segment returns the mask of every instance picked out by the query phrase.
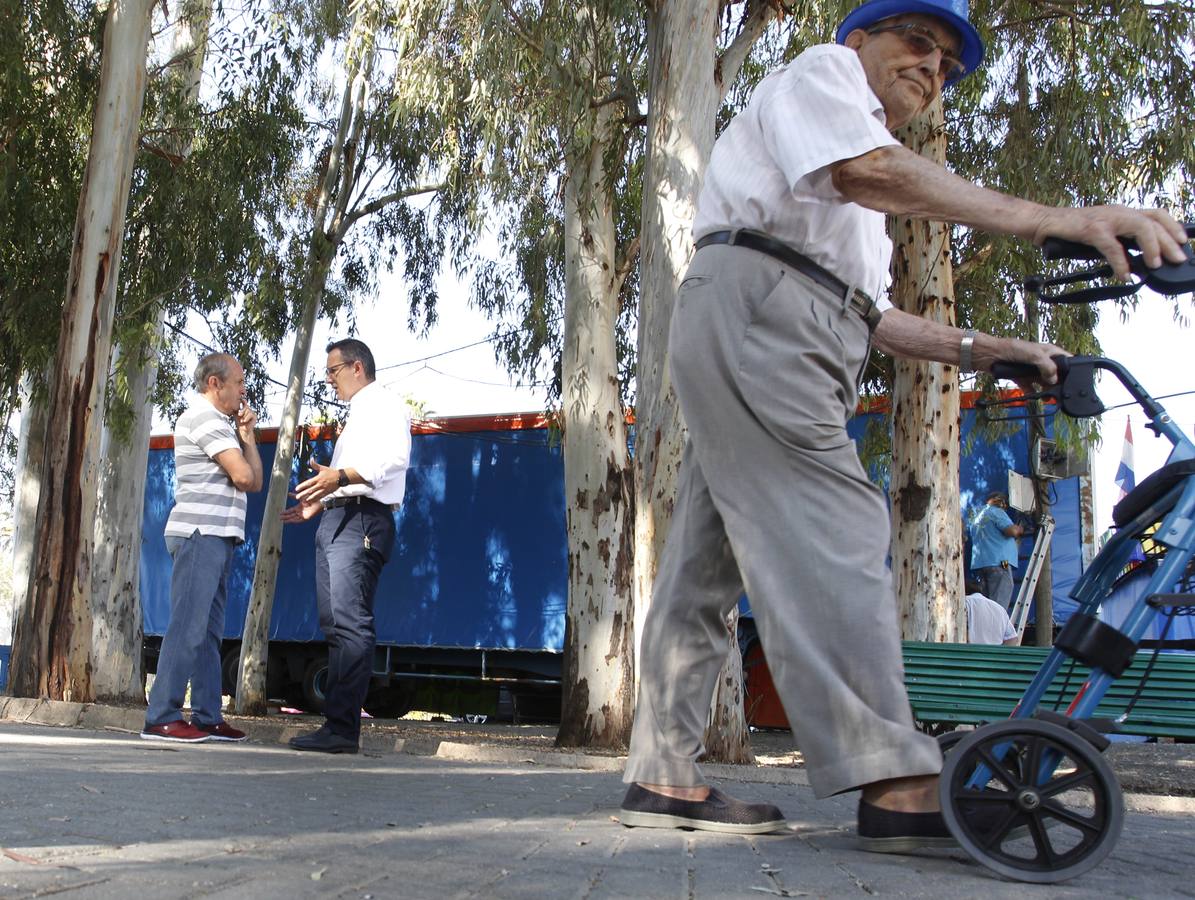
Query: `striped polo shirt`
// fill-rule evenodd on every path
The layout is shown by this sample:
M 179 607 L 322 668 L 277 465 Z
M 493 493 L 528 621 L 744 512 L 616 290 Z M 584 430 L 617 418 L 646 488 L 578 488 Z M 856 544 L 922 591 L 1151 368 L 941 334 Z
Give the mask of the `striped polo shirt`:
M 235 538 L 238 542 L 244 539 L 246 495 L 233 484 L 225 470 L 213 458 L 225 450 L 241 448 L 230 418 L 222 414 L 207 399 L 201 399 L 186 410 L 177 422 L 174 433 L 174 447 L 176 474 L 175 504 L 171 511 L 164 531 L 166 535 L 189 536 L 198 530 L 201 534 Z

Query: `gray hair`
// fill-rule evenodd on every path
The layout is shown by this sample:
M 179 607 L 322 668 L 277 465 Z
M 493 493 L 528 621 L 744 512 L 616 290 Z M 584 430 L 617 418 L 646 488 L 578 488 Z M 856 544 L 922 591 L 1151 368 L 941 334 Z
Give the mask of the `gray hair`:
M 195 390 L 200 393 L 204 393 L 207 389 L 207 382 L 210 377 L 215 376 L 223 382 L 229 377 L 229 363 L 233 361 L 233 357 L 227 353 L 215 352 L 206 355 L 200 359 L 194 372 L 193 383 Z

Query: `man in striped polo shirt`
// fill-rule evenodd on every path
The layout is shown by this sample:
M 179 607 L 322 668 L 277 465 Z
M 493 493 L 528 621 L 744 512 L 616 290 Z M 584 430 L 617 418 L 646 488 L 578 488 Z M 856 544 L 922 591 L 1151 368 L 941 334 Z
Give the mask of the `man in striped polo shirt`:
M 246 735 L 222 721 L 220 647 L 223 636 L 227 578 L 236 544 L 243 542 L 247 491 L 260 491 L 264 475 L 255 437 L 256 413 L 245 404 L 245 372 L 237 360 L 225 353 L 211 353 L 200 360 L 194 374 L 194 385 L 200 396 L 179 418 L 174 433 L 176 476 L 175 504 L 165 526 L 165 540 L 173 561 L 170 620 L 162 645 L 142 738 L 177 742 L 242 741 Z M 191 722 L 187 722 L 181 711 L 189 681 L 191 685 Z

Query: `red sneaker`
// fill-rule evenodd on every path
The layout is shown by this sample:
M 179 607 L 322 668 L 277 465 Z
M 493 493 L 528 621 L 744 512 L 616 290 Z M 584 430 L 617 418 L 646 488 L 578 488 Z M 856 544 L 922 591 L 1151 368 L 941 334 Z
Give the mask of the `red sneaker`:
M 226 722 L 222 721 L 214 725 L 202 724 L 195 724 L 195 728 L 206 734 L 213 740 L 231 742 L 241 742 L 247 740 L 247 735 L 243 732 L 230 726 Z
M 211 735 L 194 727 L 183 718 L 175 721 L 159 725 L 147 726 L 141 731 L 140 735 L 143 739 L 193 743 L 204 742 L 210 739 Z

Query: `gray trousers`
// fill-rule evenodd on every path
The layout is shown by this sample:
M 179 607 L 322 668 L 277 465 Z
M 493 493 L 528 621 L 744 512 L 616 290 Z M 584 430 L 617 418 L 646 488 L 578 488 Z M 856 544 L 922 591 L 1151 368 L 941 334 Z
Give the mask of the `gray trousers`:
M 889 543 L 889 515 L 881 494 L 868 480 L 844 427 L 857 403 L 856 377 L 869 352 L 867 323 L 814 282 L 765 255 L 744 248 L 713 246 L 698 251 L 680 289 L 670 333 L 670 369 L 689 431 L 672 522 L 642 637 L 641 685 L 624 781 L 685 786 L 704 783 L 697 764 L 713 690 L 726 650 L 723 618 L 746 589 L 773 678 L 818 796 L 828 796 L 880 780 L 939 773 L 942 760 L 935 741 L 915 730 L 904 685 L 895 598 L 886 560 Z

